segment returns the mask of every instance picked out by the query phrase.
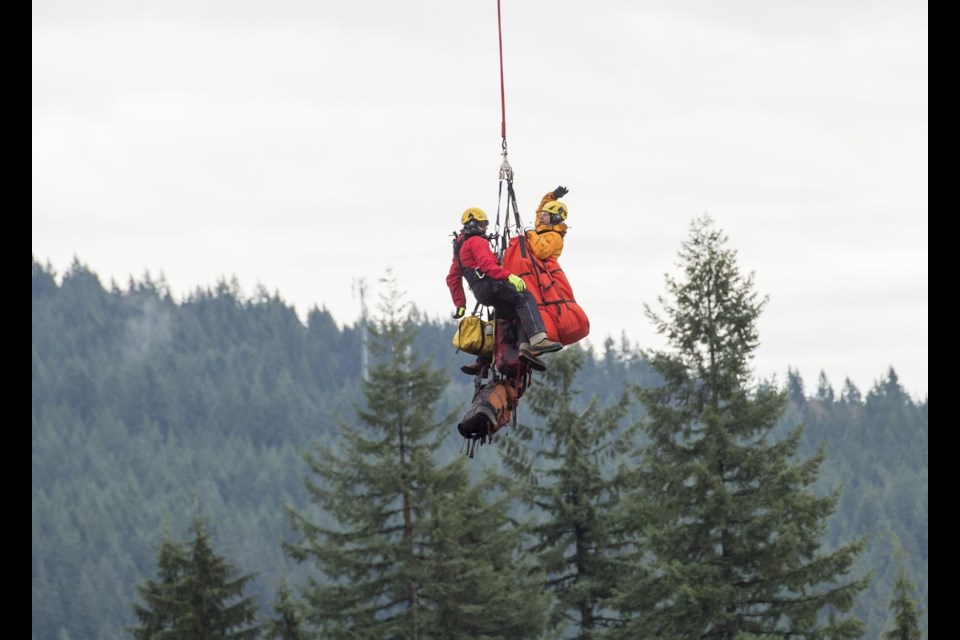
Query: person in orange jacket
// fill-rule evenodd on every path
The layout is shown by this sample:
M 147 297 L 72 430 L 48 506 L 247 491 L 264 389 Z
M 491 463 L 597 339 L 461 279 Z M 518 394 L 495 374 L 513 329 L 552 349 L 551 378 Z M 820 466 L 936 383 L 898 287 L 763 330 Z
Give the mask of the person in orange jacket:
M 548 339 L 536 300 L 526 287 L 522 278 L 500 267 L 485 235 L 489 222 L 485 213 L 480 209 L 472 207 L 465 210 L 461 217 L 462 231 L 455 237 L 452 263 L 445 279 L 455 306 L 454 319 L 463 317 L 466 310 L 466 298 L 462 283 L 464 278 L 478 302 L 486 306 L 493 306 L 498 317 L 519 319 L 521 329 L 526 339 L 522 337 L 518 349 L 520 355 L 538 369 L 545 368 L 538 356 L 562 349 L 562 344 Z M 464 372 L 472 375 L 482 370 L 482 361 L 461 368 Z
M 559 186 L 555 189 L 544 195 L 537 209 L 537 219 L 535 229 L 527 230 L 525 234 L 528 245 L 535 256 L 540 259 L 557 258 L 561 255 L 564 245 L 564 238 L 568 228 L 566 224 L 569 210 L 566 204 L 558 199 L 569 193 L 565 186 Z

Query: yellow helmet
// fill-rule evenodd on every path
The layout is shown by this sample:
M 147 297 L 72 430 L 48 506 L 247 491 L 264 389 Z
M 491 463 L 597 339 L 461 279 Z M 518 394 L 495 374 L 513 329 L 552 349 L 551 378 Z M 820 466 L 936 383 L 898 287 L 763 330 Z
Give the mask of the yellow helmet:
M 568 216 L 568 209 L 566 204 L 556 199 L 545 204 L 542 210 L 550 214 L 553 220 L 553 216 L 558 216 L 560 222 L 561 222 L 565 222 Z M 551 222 L 554 224 L 558 224 L 559 222 Z
M 461 218 L 461 224 L 464 225 L 472 221 L 483 222 L 488 222 L 486 214 L 480 208 L 472 207 L 465 210 Z

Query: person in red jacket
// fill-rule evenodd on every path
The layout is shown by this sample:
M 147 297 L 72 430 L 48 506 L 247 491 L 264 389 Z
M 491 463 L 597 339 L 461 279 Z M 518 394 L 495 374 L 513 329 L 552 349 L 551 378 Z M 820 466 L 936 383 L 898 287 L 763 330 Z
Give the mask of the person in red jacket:
M 478 302 L 486 306 L 493 306 L 498 317 L 519 319 L 521 329 L 526 338 L 521 340 L 518 349 L 521 357 L 534 364 L 538 368 L 544 368 L 538 356 L 562 349 L 562 344 L 548 340 L 535 297 L 528 291 L 522 278 L 505 270 L 499 266 L 485 234 L 489 223 L 486 215 L 481 209 L 472 207 L 465 210 L 461 217 L 462 231 L 455 237 L 453 257 L 446 281 L 456 308 L 453 318 L 462 318 L 466 310 L 466 296 L 461 282 L 464 278 Z M 479 360 L 475 363 L 461 368 L 465 373 L 474 375 L 482 369 L 484 363 Z

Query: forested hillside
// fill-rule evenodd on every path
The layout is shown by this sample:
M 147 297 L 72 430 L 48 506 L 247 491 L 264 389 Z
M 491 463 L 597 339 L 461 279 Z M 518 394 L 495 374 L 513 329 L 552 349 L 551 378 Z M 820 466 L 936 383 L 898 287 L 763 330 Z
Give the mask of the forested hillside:
M 873 571 L 874 578 L 861 600 L 861 613 L 869 620 L 880 620 L 889 615 L 889 601 L 898 572 L 897 553 L 905 550 L 909 573 L 918 584 L 921 603 L 925 609 L 928 598 L 928 401 L 918 403 L 905 393 L 893 368 L 864 396 L 847 380 L 837 389 L 821 374 L 812 393 L 808 395 L 803 381 L 796 373 L 788 372 L 787 385 L 790 402 L 783 424 L 805 424 L 805 436 L 801 451 L 810 456 L 821 443 L 827 450 L 827 459 L 816 487 L 824 492 L 842 488 L 838 513 L 831 520 L 826 536 L 827 546 L 834 546 L 853 536 L 869 534 L 867 549 L 859 564 L 860 569 Z
M 303 480 L 308 472 L 301 453 L 321 442 L 336 446 L 342 421 L 355 422 L 354 405 L 361 405 L 361 327 L 339 324 L 326 309 L 311 309 L 305 325 L 280 297 L 261 290 L 246 297 L 237 282 L 222 282 L 175 301 L 164 283 L 149 277 L 107 287 L 79 261 L 60 277 L 33 258 L 32 273 L 32 637 L 76 640 L 125 637 L 134 620 L 135 586 L 156 576 L 156 551 L 165 532 L 181 538 L 198 512 L 209 521 L 214 547 L 243 572 L 256 574 L 248 587 L 267 616 L 281 580 L 298 585 L 310 569 L 291 560 L 280 546 L 292 536 L 286 505 L 321 522 L 328 516 L 312 506 Z M 853 611 L 867 622 L 868 638 L 877 638 L 888 627 L 897 572 L 896 549 L 905 550 L 907 576 L 918 585 L 920 605 L 927 606 L 928 536 L 928 402 L 906 396 L 893 368 L 863 394 L 847 381 L 837 390 L 822 376 L 810 394 L 797 374 L 786 373 L 789 407 L 780 424 L 784 431 L 805 424 L 800 452 L 809 457 L 823 444 L 827 455 L 815 488 L 825 493 L 842 488 L 838 511 L 830 519 L 824 543 L 830 549 L 865 534 L 869 541 L 856 569 L 875 575 Z M 576 380 L 582 409 L 591 397 L 610 405 L 632 384 L 647 388 L 659 382 L 636 346 L 591 335 L 602 347 L 589 350 Z M 471 358 L 451 348 L 452 323 L 422 316 L 414 307 L 409 311 L 417 329 L 412 348 L 451 376 L 435 412 L 439 416 L 464 410 L 472 392 L 472 381 L 456 369 Z M 449 460 L 460 455 L 461 440 L 452 423 L 443 450 Z M 473 468 L 498 461 L 497 444 L 481 447 Z M 521 404 L 521 419 L 537 426 L 537 417 Z M 643 416 L 639 405 L 629 407 L 630 420 Z

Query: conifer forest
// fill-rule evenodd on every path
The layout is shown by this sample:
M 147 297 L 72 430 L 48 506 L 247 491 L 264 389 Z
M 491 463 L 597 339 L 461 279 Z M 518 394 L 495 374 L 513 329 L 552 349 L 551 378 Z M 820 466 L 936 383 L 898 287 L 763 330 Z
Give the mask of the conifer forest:
M 861 391 L 848 380 L 805 380 L 789 368 L 779 380 L 753 380 L 748 373 L 766 298 L 741 271 L 722 231 L 699 219 L 678 254 L 686 270 L 666 285 L 646 315 L 670 345 L 661 352 L 598 335 L 545 357 L 550 368 L 535 375 L 511 423 L 469 458 L 455 426 L 470 404 L 475 381 L 458 370 L 473 358 L 452 348 L 453 321 L 425 316 L 388 274 L 376 289 L 378 303 L 365 323 L 341 324 L 324 307 L 310 310 L 304 322 L 279 295 L 260 290 L 244 296 L 239 282 L 224 280 L 175 300 L 161 277 L 107 283 L 78 260 L 62 275 L 34 255 L 32 266 L 32 637 L 36 640 L 103 640 L 117 638 L 723 638 L 927 638 L 928 578 L 928 401 L 907 395 L 894 368 L 877 372 L 877 384 Z

